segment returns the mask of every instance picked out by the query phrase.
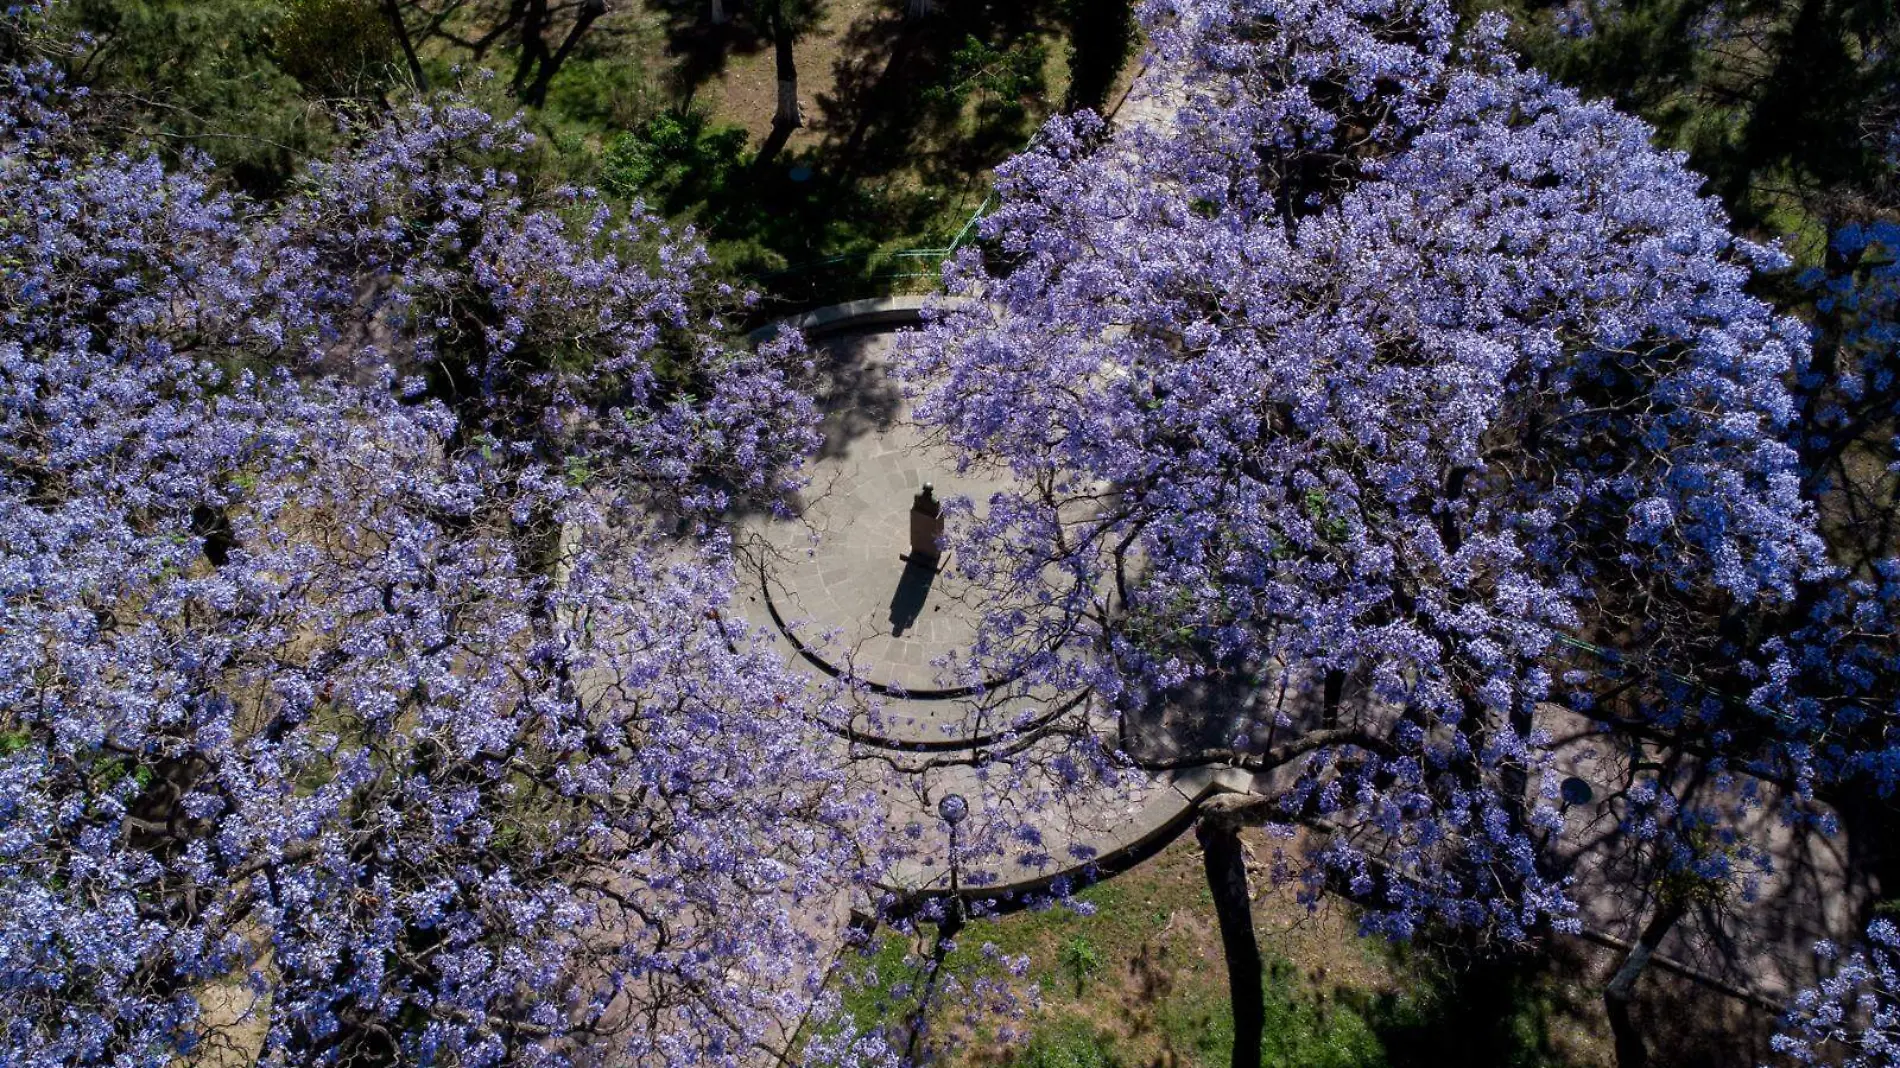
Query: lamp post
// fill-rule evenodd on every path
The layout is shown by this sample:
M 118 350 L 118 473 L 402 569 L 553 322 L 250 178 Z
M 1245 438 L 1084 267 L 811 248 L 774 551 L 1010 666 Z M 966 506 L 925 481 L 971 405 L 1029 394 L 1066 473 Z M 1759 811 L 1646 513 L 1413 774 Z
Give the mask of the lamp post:
M 968 801 L 961 794 L 949 793 L 941 798 L 937 807 L 938 814 L 948 829 L 949 845 L 949 903 L 939 924 L 936 942 L 921 987 L 921 994 L 909 1023 L 904 1062 L 908 1064 L 918 1063 L 918 1048 L 925 1029 L 927 1016 L 952 945 L 965 920 L 965 911 L 960 892 L 958 873 L 958 826 L 968 817 Z
M 952 939 L 964 923 L 964 907 L 960 893 L 958 863 L 958 827 L 968 815 L 968 802 L 961 794 L 951 793 L 944 796 L 938 804 L 938 814 L 948 828 L 949 846 L 949 881 L 950 899 L 949 908 L 940 930 L 940 939 Z
M 1571 807 L 1592 804 L 1595 799 L 1595 791 L 1589 782 L 1580 777 L 1573 775 L 1562 780 L 1559 786 L 1560 804 L 1558 814 L 1560 822 L 1558 826 L 1547 828 L 1544 832 L 1540 845 L 1547 845 L 1552 836 L 1560 829 Z

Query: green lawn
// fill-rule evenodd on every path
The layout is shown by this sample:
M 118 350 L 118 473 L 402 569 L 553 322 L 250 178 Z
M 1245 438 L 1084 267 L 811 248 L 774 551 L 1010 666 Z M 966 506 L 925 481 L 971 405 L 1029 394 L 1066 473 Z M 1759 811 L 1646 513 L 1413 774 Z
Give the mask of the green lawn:
M 945 993 L 932 1005 L 926 1042 L 948 1068 L 1136 1068 L 1218 1068 L 1230 1059 L 1233 1027 L 1214 917 L 1193 841 L 1184 837 L 1138 868 L 1078 894 L 1083 909 L 1056 908 L 980 921 L 967 928 L 945 966 Z M 1610 1063 L 1596 1032 L 1594 995 L 1539 968 L 1454 966 L 1442 952 L 1405 951 L 1357 934 L 1355 917 L 1337 902 L 1310 913 L 1289 890 L 1261 888 L 1255 914 L 1263 951 L 1269 958 L 1265 1063 L 1306 1068 L 1399 1068 L 1452 1063 L 1530 1068 L 1583 1068 Z M 847 1008 L 858 1023 L 904 1037 L 916 1008 L 919 967 L 936 934 L 926 926 L 916 938 L 886 933 L 868 957 L 847 959 L 840 982 Z M 966 994 L 979 980 L 1008 978 L 1000 957 L 1027 957 L 1027 974 L 1009 985 L 1019 995 L 1034 990 L 1033 1005 L 1017 1020 L 1000 1022 Z

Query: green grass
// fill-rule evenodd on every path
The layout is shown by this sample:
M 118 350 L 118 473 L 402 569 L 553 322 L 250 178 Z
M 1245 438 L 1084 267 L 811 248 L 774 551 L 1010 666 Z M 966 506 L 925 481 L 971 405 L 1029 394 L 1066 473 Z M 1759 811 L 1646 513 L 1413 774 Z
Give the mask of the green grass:
M 861 959 L 847 959 L 844 967 L 851 973 L 841 987 L 841 998 L 844 1010 L 861 1030 L 874 1030 L 902 1021 L 914 1003 L 898 994 L 897 989 L 914 978 L 914 970 L 906 961 L 907 941 L 899 937 L 886 937 L 878 942 L 875 952 Z
M 997 1038 L 1002 1022 L 964 1020 L 969 999 L 953 994 L 932 1008 L 930 1039 L 946 1068 L 1129 1068 L 1164 1063 L 1183 1068 L 1220 1068 L 1229 1061 L 1235 1036 L 1218 936 L 1196 855 L 1187 843 L 1178 843 L 1135 870 L 1077 895 L 1093 914 L 1062 907 L 977 921 L 965 930 L 945 966 L 949 979 L 965 985 L 978 977 L 1003 978 L 1000 965 L 981 951 L 986 941 L 1006 956 L 1027 956 L 1030 970 L 1018 986 L 1038 986 L 1041 1006 L 1014 1024 L 1027 1036 L 1007 1046 Z M 1266 1064 L 1319 1068 L 1416 1068 L 1456 1062 L 1515 1068 L 1579 1068 L 1556 1053 L 1550 1036 L 1558 1020 L 1577 1016 L 1549 972 L 1396 947 L 1355 935 L 1350 915 L 1312 919 L 1287 895 L 1267 895 L 1260 906 L 1262 948 L 1268 959 L 1262 1056 Z M 915 983 L 936 932 L 926 927 L 916 936 L 885 935 L 870 955 L 847 962 L 856 983 L 841 986 L 845 1006 L 857 1024 L 903 1037 L 916 1008 Z
M 1266 989 L 1266 1024 L 1263 1034 L 1263 1062 L 1293 1068 L 1382 1068 L 1390 1064 L 1384 1044 L 1370 1021 L 1351 1005 L 1344 1002 L 1321 1003 L 1300 987 L 1295 968 L 1281 960 L 1271 970 Z M 1234 1039 L 1233 1017 L 1223 992 L 1195 988 L 1161 1003 L 1156 1020 L 1163 1044 L 1183 1065 L 1216 1068 L 1230 1061 Z M 1126 1043 L 1078 1015 L 1054 1015 L 1035 1028 L 1025 1046 L 1008 1061 L 1019 1068 L 1101 1068 L 1136 1063 L 1141 1059 Z
M 1019 1054 L 1011 1062 L 1018 1068 L 1120 1068 L 1126 1064 L 1114 1038 L 1084 1021 L 1070 1018 L 1054 1021 L 1037 1030 Z
M 1059 954 L 1059 962 L 1069 978 L 1073 979 L 1076 997 L 1081 997 L 1087 983 L 1102 972 L 1104 961 L 1094 943 L 1084 936 L 1076 935 L 1063 942 Z

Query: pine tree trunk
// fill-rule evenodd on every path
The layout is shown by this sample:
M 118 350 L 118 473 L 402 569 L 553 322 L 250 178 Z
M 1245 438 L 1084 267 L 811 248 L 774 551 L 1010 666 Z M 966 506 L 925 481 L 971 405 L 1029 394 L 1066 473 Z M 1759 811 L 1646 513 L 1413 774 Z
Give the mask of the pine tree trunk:
M 711 0 L 710 13 L 710 22 L 716 26 L 723 25 L 729 20 L 722 0 Z
M 1614 1039 L 1618 1068 L 1646 1068 L 1649 1062 L 1645 1040 L 1631 1017 L 1635 986 L 1661 942 L 1687 911 L 1681 904 L 1663 904 L 1651 918 L 1605 989 L 1604 1000 Z
M 933 14 L 936 8 L 935 0 L 908 0 L 907 11 L 907 17 L 914 18 L 920 18 Z
M 1231 1068 L 1260 1068 L 1264 1022 L 1264 975 L 1259 949 L 1254 932 L 1245 861 L 1236 825 L 1204 814 L 1197 825 L 1197 837 L 1203 850 L 1205 871 L 1217 916 L 1228 973 L 1234 1023 L 1234 1045 Z
M 778 87 L 778 102 L 773 126 L 782 129 L 791 129 L 804 125 L 798 101 L 797 70 L 793 47 L 794 36 L 789 26 L 781 19 L 775 22 L 774 37 Z

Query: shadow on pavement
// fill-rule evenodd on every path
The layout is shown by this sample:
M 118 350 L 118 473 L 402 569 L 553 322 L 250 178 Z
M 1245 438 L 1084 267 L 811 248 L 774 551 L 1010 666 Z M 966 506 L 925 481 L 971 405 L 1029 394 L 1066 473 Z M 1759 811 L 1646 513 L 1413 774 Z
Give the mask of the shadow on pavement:
M 919 556 L 908 559 L 890 603 L 889 621 L 892 636 L 900 636 L 913 627 L 921 612 L 937 574 L 937 561 Z

